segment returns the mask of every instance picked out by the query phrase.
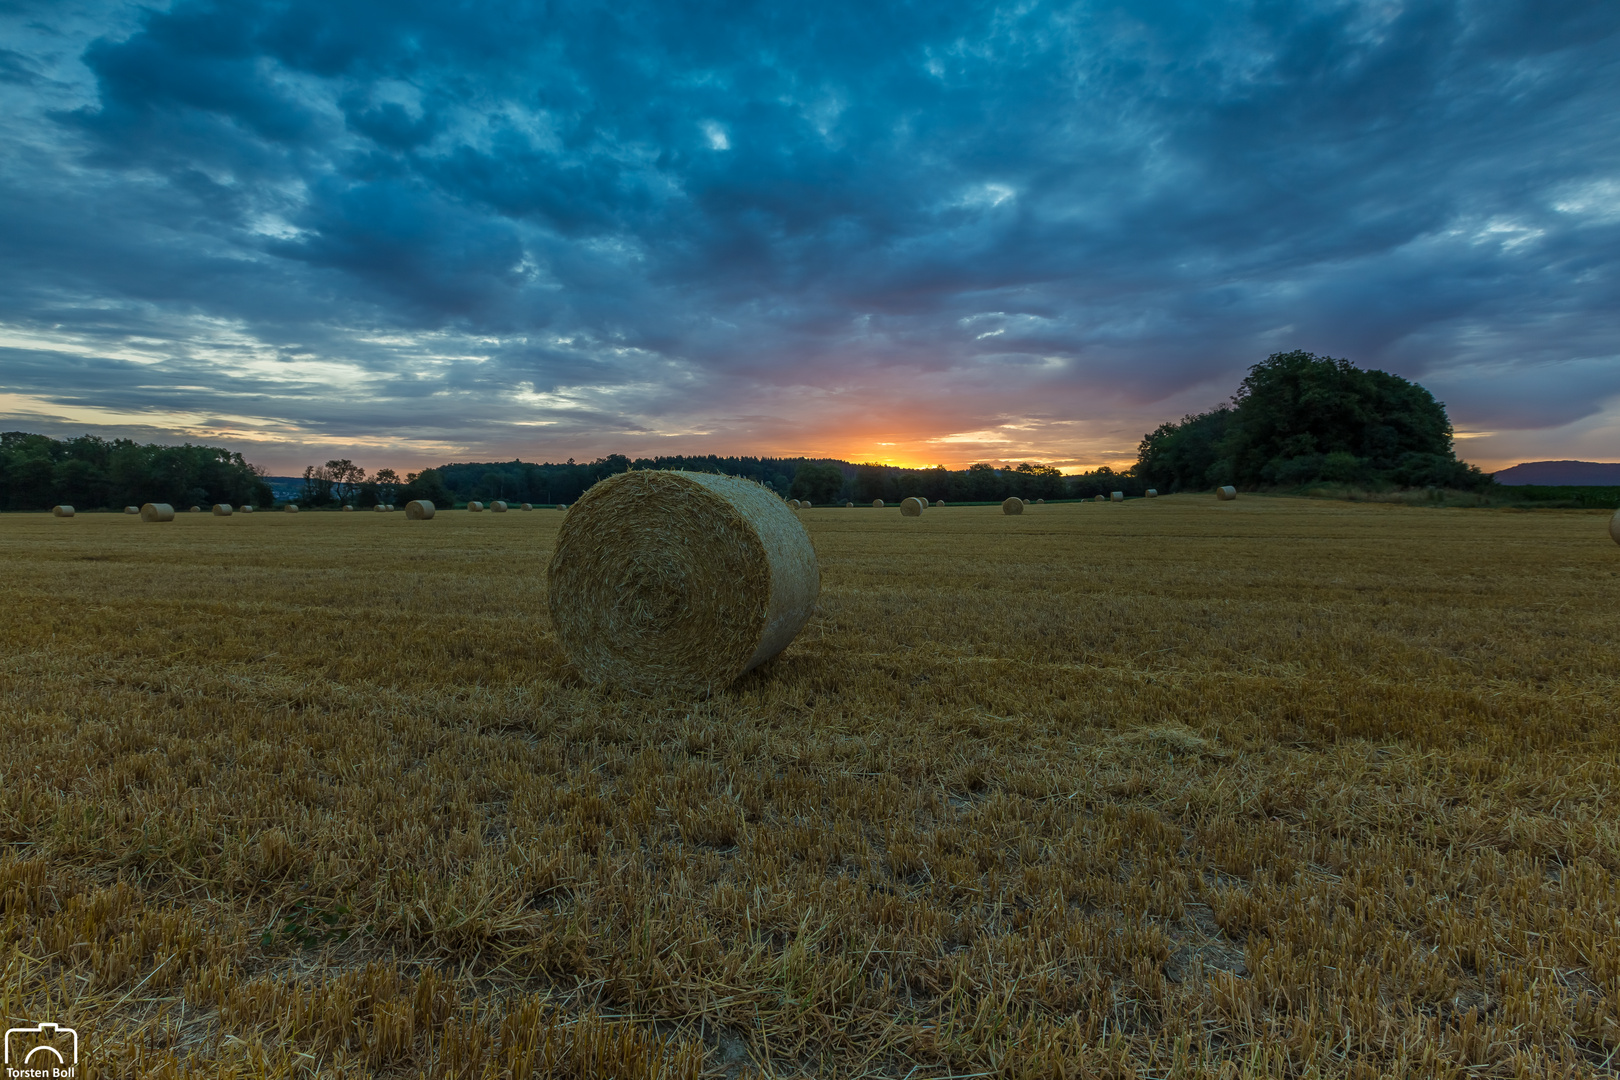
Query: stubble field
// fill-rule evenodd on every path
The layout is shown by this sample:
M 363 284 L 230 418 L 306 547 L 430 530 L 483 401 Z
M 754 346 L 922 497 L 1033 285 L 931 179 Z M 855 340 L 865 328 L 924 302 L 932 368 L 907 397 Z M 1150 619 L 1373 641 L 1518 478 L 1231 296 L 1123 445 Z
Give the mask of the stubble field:
M 547 629 L 544 570 L 562 513 L 267 514 L 146 524 L 120 515 L 0 516 L 0 1006 L 9 1026 L 49 1020 L 78 1030 L 83 1077 L 786 1077 L 1613 1076 L 1620 1046 L 1620 727 L 1620 553 L 1596 513 L 1456 510 L 1184 495 L 1147 502 L 1035 506 L 1013 519 L 992 508 L 805 511 L 824 574 L 820 611 L 788 652 L 709 701 L 655 701 L 591 689 L 572 677 Z

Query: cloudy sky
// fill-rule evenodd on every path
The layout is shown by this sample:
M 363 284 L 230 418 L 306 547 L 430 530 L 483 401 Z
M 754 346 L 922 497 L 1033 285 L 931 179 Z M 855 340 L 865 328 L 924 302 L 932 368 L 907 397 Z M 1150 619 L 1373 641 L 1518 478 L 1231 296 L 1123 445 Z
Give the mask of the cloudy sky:
M 1072 467 L 1131 459 L 1143 431 L 1229 397 L 1247 366 L 1278 350 L 1303 348 L 1416 378 L 1449 405 L 1463 457 L 1491 468 L 1542 458 L 1620 459 L 1620 6 L 1609 0 L 1378 2 L 776 2 L 289 0 L 133 5 L 82 0 L 0 0 L 0 427 L 226 443 L 276 473 L 339 454 L 372 466 L 694 452 L 827 455 L 918 464 L 1031 459 Z

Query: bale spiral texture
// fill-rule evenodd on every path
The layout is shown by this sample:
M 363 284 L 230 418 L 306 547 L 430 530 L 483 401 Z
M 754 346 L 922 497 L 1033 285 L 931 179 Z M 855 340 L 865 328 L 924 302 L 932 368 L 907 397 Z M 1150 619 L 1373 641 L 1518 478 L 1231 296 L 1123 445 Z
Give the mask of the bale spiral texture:
M 143 505 L 140 510 L 140 516 L 144 522 L 169 522 L 174 520 L 175 512 L 172 505 L 163 503 L 149 503 Z
M 233 512 L 232 507 L 228 504 L 214 504 L 212 508 L 212 514 L 215 516 L 230 516 Z
M 589 680 L 642 693 L 697 693 L 722 687 L 783 650 L 809 618 L 819 593 L 819 574 L 814 548 L 803 525 L 768 488 L 743 479 L 711 474 L 646 470 L 618 474 L 595 485 L 581 498 L 561 528 L 548 572 L 550 614 L 561 646 L 577 670 Z
M 436 511 L 435 505 L 429 500 L 412 500 L 406 504 L 406 515 L 409 520 L 422 520 L 431 519 Z
M 490 504 L 490 510 L 495 513 L 505 513 L 508 509 L 508 505 L 505 501 L 497 500 Z
M 59 518 L 65 518 L 72 517 L 76 514 L 73 506 L 63 504 L 54 506 L 52 510 L 53 515 Z
M 1022 514 L 1024 508 L 1024 504 L 1021 499 L 1014 497 L 1010 497 L 1002 502 L 1002 512 L 1007 515 L 1017 515 Z
M 914 497 L 908 497 L 901 502 L 900 509 L 902 516 L 917 517 L 921 516 L 923 509 L 926 504 L 921 499 Z
M 1238 496 L 1235 487 L 1227 485 L 1217 488 L 1216 493 L 1218 499 L 1222 501 L 1228 501 L 1233 500 Z

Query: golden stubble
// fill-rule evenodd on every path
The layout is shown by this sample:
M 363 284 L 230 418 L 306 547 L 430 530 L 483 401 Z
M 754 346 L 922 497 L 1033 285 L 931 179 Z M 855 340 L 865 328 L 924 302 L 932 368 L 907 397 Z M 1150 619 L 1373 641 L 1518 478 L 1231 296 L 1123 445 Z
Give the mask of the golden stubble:
M 0 516 L 0 1012 L 77 1028 L 89 1076 L 880 1076 L 885 1077 L 1612 1076 L 1620 1040 L 1620 840 L 1616 811 L 1620 556 L 1599 513 L 1428 509 L 1202 495 L 1115 504 L 932 508 L 918 519 L 866 508 L 805 510 L 824 580 L 818 614 L 783 655 L 703 702 L 655 699 L 587 688 L 565 666 L 546 623 L 545 568 L 562 514 L 184 516 L 151 525 L 117 514 Z

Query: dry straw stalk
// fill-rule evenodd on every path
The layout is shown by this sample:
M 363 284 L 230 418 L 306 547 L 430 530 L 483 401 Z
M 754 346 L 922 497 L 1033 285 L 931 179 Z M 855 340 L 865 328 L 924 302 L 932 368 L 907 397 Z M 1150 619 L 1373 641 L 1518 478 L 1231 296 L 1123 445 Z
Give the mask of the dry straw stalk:
M 165 503 L 149 503 L 143 505 L 140 510 L 140 516 L 144 522 L 172 522 L 176 516 L 172 505 Z
M 802 523 L 771 490 L 750 481 L 712 474 L 645 470 L 623 473 L 600 482 L 583 496 L 562 524 L 548 572 L 550 612 L 559 643 L 575 667 L 586 679 L 643 693 L 699 693 L 720 688 L 784 650 L 811 615 L 821 586 L 815 550 Z

